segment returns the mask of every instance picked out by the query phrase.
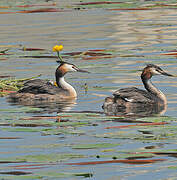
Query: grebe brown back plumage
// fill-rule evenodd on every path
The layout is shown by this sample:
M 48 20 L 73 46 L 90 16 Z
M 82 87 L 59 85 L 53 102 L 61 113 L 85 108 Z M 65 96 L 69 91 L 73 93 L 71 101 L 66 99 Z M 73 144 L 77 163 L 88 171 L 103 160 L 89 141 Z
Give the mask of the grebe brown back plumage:
M 103 105 L 103 108 L 106 114 L 116 114 L 120 111 L 126 111 L 127 113 L 131 113 L 131 111 L 135 111 L 136 113 L 135 108 L 140 108 L 138 109 L 142 111 L 144 110 L 145 111 L 153 106 L 152 111 L 155 106 L 156 106 L 158 112 L 158 107 L 162 106 L 164 107 L 167 103 L 167 101 L 165 95 L 152 84 L 150 80 L 152 76 L 157 75 L 174 76 L 170 74 L 169 74 L 164 71 L 159 67 L 153 64 L 148 64 L 143 70 L 141 76 L 142 81 L 144 86 L 146 90 L 142 90 L 135 87 L 123 88 L 118 90 L 114 92 L 112 97 L 109 97 L 105 98 L 105 101 Z
M 55 74 L 57 87 L 50 82 L 46 80 L 37 79 L 33 80 L 30 80 L 24 83 L 24 87 L 21 89 L 16 93 L 14 93 L 10 94 L 8 98 L 15 102 L 20 101 L 36 101 L 34 100 L 43 101 L 60 101 L 68 99 L 72 99 L 77 97 L 77 94 L 74 88 L 64 80 L 64 77 L 66 73 L 71 72 L 86 72 L 88 73 L 89 72 L 81 69 L 80 69 L 73 64 L 61 61 L 56 61 L 60 63 L 60 64 L 57 68 Z

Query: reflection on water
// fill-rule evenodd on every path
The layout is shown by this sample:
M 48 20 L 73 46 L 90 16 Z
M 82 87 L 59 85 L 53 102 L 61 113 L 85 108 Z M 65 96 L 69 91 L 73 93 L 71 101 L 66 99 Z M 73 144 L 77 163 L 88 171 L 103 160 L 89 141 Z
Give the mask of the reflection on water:
M 20 105 L 34 107 L 41 108 L 41 113 L 51 113 L 56 112 L 54 113 L 65 112 L 70 111 L 76 104 L 76 99 L 68 99 L 64 101 L 58 101 L 52 102 L 36 100 L 34 101 L 28 101 L 30 100 L 26 101 L 25 100 L 23 101 L 13 101 L 13 100 L 8 98 L 8 102 L 12 105 Z
M 148 11 L 132 11 L 128 12 L 128 13 L 123 11 L 112 17 L 110 22 L 116 30 L 109 38 L 113 38 L 118 42 L 112 46 L 118 48 L 122 48 L 130 50 L 131 49 L 136 48 L 136 50 L 144 51 L 144 53 L 147 49 L 146 48 L 151 46 L 151 45 L 167 43 L 173 43 L 171 39 L 175 40 L 176 38 L 176 30 L 175 26 L 177 25 L 176 20 L 176 16 L 174 16 L 176 10 L 152 10 Z M 156 51 L 156 49 L 153 50 Z
M 116 104 L 112 104 L 108 105 L 105 107 L 103 107 L 105 115 L 123 115 L 140 116 L 149 116 L 158 115 L 162 115 L 166 112 L 167 108 L 167 105 L 157 104 L 148 105 L 137 103 L 131 103 L 127 102 L 126 105 L 127 106 L 121 106 Z

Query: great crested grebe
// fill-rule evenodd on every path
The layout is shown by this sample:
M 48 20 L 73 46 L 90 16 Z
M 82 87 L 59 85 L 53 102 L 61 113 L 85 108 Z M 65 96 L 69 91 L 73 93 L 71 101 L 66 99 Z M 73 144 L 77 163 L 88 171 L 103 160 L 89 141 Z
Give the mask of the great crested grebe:
M 116 114 L 120 112 L 123 112 L 128 114 L 133 113 L 145 111 L 149 111 L 150 108 L 151 110 L 152 111 L 147 113 L 155 113 L 158 111 L 162 110 L 167 103 L 167 100 L 164 94 L 153 85 L 150 80 L 152 76 L 157 75 L 174 76 L 163 71 L 159 66 L 152 64 L 148 64 L 143 70 L 141 75 L 141 79 L 146 90 L 142 90 L 135 87 L 122 88 L 114 92 L 112 97 L 109 97 L 105 98 L 105 101 L 102 107 L 103 107 L 105 113 L 110 115 L 111 114 Z
M 8 97 L 11 101 L 15 102 L 24 101 L 36 101 L 34 100 L 41 101 L 59 101 L 76 98 L 77 94 L 74 88 L 64 80 L 64 77 L 67 72 L 85 72 L 89 73 L 90 72 L 80 69 L 73 64 L 61 61 L 56 61 L 61 64 L 57 67 L 55 74 L 57 87 L 50 82 L 46 80 L 37 79 L 31 80 L 28 81 L 24 83 L 24 87 L 17 92 L 18 93 L 13 93 Z

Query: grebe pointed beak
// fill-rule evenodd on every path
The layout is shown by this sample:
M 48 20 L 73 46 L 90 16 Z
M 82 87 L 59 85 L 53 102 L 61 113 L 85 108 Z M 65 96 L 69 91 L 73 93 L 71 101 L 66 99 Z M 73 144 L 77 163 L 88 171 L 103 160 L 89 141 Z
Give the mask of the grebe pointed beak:
M 78 72 L 89 73 L 91 72 L 88 72 L 88 71 L 77 68 L 74 69 Z
M 165 72 L 166 71 L 164 71 L 159 72 L 163 75 L 168 76 L 175 77 L 175 76 Z

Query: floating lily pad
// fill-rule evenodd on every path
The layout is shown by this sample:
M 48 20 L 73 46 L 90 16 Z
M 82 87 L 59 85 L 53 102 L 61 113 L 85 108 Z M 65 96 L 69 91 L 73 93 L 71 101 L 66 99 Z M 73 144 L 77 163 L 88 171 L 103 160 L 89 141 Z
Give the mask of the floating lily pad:
M 135 8 L 137 6 L 136 3 L 131 3 L 116 1 L 118 2 L 112 1 L 98 1 L 94 2 L 82 2 L 75 5 L 80 6 L 86 8 L 107 8 L 111 9 L 112 8 L 116 9 L 121 8 L 133 8 L 133 7 Z
M 55 148 L 66 146 L 62 144 L 40 144 L 38 145 L 32 145 L 18 146 L 18 148 L 24 148 L 31 149 L 36 148 L 45 149 L 49 149 L 52 148 L 50 149 Z
M 116 144 L 106 143 L 102 143 L 100 144 L 83 144 L 73 145 L 72 148 L 75 149 L 93 149 L 106 148 L 118 146 L 121 144 Z
M 67 115 L 72 116 L 68 119 L 73 120 L 81 121 L 91 122 L 96 121 L 94 122 L 99 121 L 112 121 L 114 119 L 123 119 L 126 117 L 114 116 L 106 116 L 96 113 L 61 113 L 58 115 L 64 116 L 69 116 Z M 62 119 L 66 119 L 64 118 L 62 118 Z M 66 118 L 67 119 L 67 117 Z
M 7 180 L 12 180 L 10 179 L 15 180 L 22 180 L 20 179 L 25 180 L 33 180 L 40 179 L 43 177 L 36 175 L 27 175 L 13 176 L 8 176 L 10 175 L 7 176 L 3 175 L 5 176 L 0 176 L 0 179 Z
M 144 128 L 142 129 L 138 129 L 138 126 L 135 126 L 131 127 L 131 131 L 130 129 L 125 131 L 117 131 L 109 133 L 99 134 L 94 135 L 97 137 L 108 138 L 129 139 L 132 139 L 140 141 L 150 141 L 148 142 L 157 141 L 163 141 L 168 139 L 169 140 L 177 139 L 176 126 L 172 125 L 164 125 L 160 126 L 144 126 Z
M 8 158 L 4 159 L 1 158 L 0 162 L 3 161 L 12 161 L 16 162 L 14 161 L 21 162 L 19 161 L 28 162 L 37 162 L 54 163 L 64 161 L 71 159 L 79 158 L 83 158 L 86 156 L 79 154 L 69 154 L 59 153 L 61 154 L 57 153 L 58 154 L 54 153 L 52 154 L 43 154 L 33 155 L 29 155 L 17 157 Z
M 126 149 L 124 153 L 124 151 L 120 151 L 123 153 L 114 153 L 114 155 L 110 155 L 109 153 L 109 155 L 105 154 L 103 155 L 99 155 L 100 160 L 101 159 L 104 158 L 119 159 L 135 159 L 150 158 L 156 156 L 155 154 L 151 153 L 145 153 L 147 152 L 138 154 L 134 153 L 126 152 Z
M 20 108 L 13 108 L 9 109 L 11 108 L 7 109 L 0 109 L 0 112 L 8 112 L 12 113 L 19 112 L 32 112 L 41 111 L 41 108 L 29 107 L 20 107 L 22 108 L 18 107 Z
M 177 166 L 169 166 L 168 169 L 172 169 L 176 170 L 177 168 Z
M 131 130 L 130 132 L 130 129 L 127 133 L 127 131 L 118 131 L 109 133 L 99 134 L 93 135 L 96 137 L 105 138 L 109 138 L 118 139 L 116 138 L 121 139 L 136 139 L 140 138 L 140 135 L 135 131 Z
M 0 126 L 10 126 L 17 127 L 15 126 L 26 127 L 53 127 L 51 126 L 56 127 L 54 126 L 61 127 L 69 127 L 67 126 L 77 127 L 85 125 L 89 125 L 91 123 L 87 122 L 70 122 L 72 121 L 64 122 L 58 122 L 46 120 L 35 120 L 31 121 L 25 120 L 5 120 L 0 122 Z
M 177 118 L 166 116 L 162 116 L 158 117 L 148 117 L 136 119 L 139 120 L 149 122 L 161 122 L 165 121 L 166 122 L 177 121 Z
M 71 128 L 67 129 L 68 128 L 62 129 L 63 128 L 60 128 L 56 129 L 44 129 L 40 132 L 42 132 L 42 135 L 53 135 L 68 134 L 72 134 L 81 135 L 85 134 L 85 132 L 80 130 L 76 130 Z
M 2 128 L 0 129 L 4 131 L 15 132 L 40 132 L 40 129 L 28 128 Z

